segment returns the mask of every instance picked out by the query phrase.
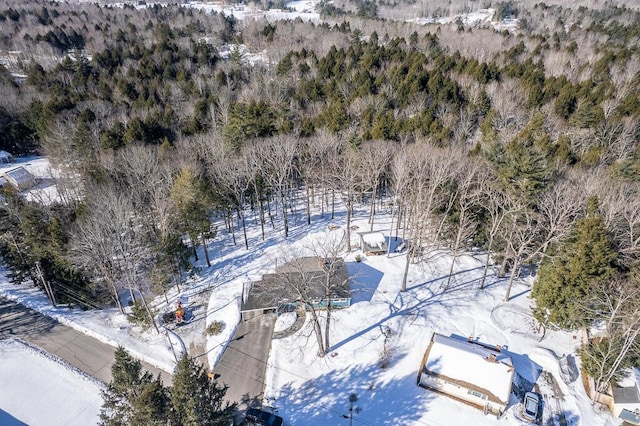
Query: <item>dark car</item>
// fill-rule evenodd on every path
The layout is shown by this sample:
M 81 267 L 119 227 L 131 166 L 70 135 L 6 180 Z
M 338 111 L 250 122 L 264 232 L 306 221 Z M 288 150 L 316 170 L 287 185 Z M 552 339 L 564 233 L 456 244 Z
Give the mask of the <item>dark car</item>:
M 258 409 L 254 408 L 249 408 L 245 416 L 245 424 L 248 426 L 283 426 L 283 418 L 272 413 Z

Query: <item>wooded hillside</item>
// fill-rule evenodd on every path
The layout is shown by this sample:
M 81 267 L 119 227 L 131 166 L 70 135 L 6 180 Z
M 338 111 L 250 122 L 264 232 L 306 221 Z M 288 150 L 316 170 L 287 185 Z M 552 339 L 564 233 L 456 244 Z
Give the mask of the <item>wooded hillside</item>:
M 506 276 L 505 301 L 515 279 L 540 267 L 534 290 L 537 318 L 547 325 L 572 328 L 604 321 L 633 353 L 640 325 L 616 326 L 623 315 L 638 310 L 637 271 L 640 248 L 640 97 L 639 10 L 622 6 L 582 4 L 578 7 L 517 1 L 491 4 L 499 14 L 520 19 L 515 33 L 455 23 L 444 25 L 417 25 L 393 20 L 403 4 L 349 2 L 338 12 L 320 4 L 324 23 L 245 21 L 177 6 L 113 7 L 84 4 L 4 1 L 0 5 L 0 148 L 16 155 L 37 153 L 47 156 L 59 171 L 60 202 L 51 206 L 29 202 L 7 187 L 0 213 L 1 251 L 15 281 L 49 282 L 58 301 L 94 308 L 118 302 L 121 288 L 149 296 L 179 282 L 198 246 L 222 231 L 250 250 L 245 227 L 259 225 L 265 239 L 272 228 L 287 238 L 292 226 L 288 216 L 302 208 L 311 222 L 310 206 L 320 204 L 324 215 L 333 215 L 336 203 L 347 209 L 346 231 L 353 203 L 370 202 L 372 227 L 377 209 L 392 209 L 397 231 L 411 242 L 406 265 L 427 259 L 435 249 L 448 248 L 455 256 L 474 247 L 487 251 L 487 262 Z M 211 226 L 213 216 L 225 218 L 226 231 Z M 141 318 L 151 312 L 143 299 Z M 595 364 L 612 362 L 596 357 Z

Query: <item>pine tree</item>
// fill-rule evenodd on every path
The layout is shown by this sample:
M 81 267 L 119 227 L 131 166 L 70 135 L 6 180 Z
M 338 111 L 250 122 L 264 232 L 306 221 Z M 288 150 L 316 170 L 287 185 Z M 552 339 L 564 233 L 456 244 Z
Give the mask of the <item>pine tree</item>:
M 159 376 L 155 380 L 144 384 L 139 391 L 139 392 L 132 404 L 131 424 L 136 425 L 159 425 L 168 424 L 167 420 L 169 416 L 170 408 L 170 402 L 167 388 L 165 388 Z
M 209 256 L 207 251 L 206 240 L 209 236 L 211 224 L 208 214 L 208 194 L 203 180 L 197 171 L 190 167 L 184 167 L 176 178 L 172 187 L 170 196 L 176 207 L 177 219 L 179 223 L 177 228 L 182 232 L 188 234 L 192 242 L 194 259 L 198 260 L 196 249 L 199 236 L 202 240 L 205 254 L 208 266 L 210 266 Z
M 171 424 L 197 426 L 197 425 L 226 426 L 232 420 L 235 409 L 235 404 L 230 404 L 224 400 L 227 387 L 221 385 L 209 378 L 203 367 L 185 355 L 178 363 L 176 372 L 173 379 L 173 385 L 170 391 L 170 395 L 172 407 Z
M 112 380 L 103 393 L 104 402 L 100 414 L 100 419 L 102 425 L 154 424 L 162 424 L 167 416 L 167 408 L 169 400 L 165 389 L 159 377 L 155 381 L 149 372 L 143 371 L 141 362 L 135 359 L 122 347 L 118 347 L 115 353 L 115 361 L 112 367 Z
M 612 246 L 612 240 L 608 233 L 602 216 L 598 214 L 591 208 L 591 213 L 586 217 L 578 220 L 567 242 L 559 248 L 556 256 L 543 262 L 538 273 L 538 278 L 533 288 L 532 295 L 536 301 L 536 307 L 533 313 L 540 322 L 547 324 L 552 324 L 565 328 L 571 329 L 586 325 L 587 320 L 584 314 L 584 303 L 587 299 L 592 288 L 597 282 L 609 279 L 615 275 L 616 270 L 615 266 L 617 255 Z

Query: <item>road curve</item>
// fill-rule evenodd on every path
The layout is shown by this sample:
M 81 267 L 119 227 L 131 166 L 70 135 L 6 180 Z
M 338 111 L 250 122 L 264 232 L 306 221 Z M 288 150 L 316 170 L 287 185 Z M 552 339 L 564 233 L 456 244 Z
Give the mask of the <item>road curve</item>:
M 115 359 L 115 348 L 100 341 L 77 331 L 18 303 L 0 297 L 0 339 L 9 338 L 19 338 L 48 352 L 59 357 L 69 364 L 105 383 L 109 383 L 112 379 L 111 372 L 111 366 Z M 160 372 L 164 385 L 171 385 L 172 379 L 170 374 L 143 362 L 143 367 L 155 376 Z

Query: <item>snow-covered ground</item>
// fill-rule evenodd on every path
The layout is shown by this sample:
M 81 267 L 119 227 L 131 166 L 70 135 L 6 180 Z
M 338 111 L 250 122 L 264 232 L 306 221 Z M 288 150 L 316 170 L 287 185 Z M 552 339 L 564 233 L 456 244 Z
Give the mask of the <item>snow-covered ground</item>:
M 72 425 L 83 426 L 97 424 L 102 401 L 101 392 L 103 385 L 67 364 L 20 341 L 13 339 L 0 340 L 0 424 L 5 426 L 14 425 Z
M 593 406 L 584 392 L 574 352 L 579 339 L 570 333 L 548 331 L 542 336 L 530 314 L 530 277 L 515 282 L 510 302 L 503 302 L 506 282 L 490 270 L 486 290 L 478 289 L 485 254 L 479 252 L 467 253 L 457 259 L 449 290 L 444 289 L 452 259 L 447 251 L 434 251 L 426 262 L 410 266 L 407 292 L 400 291 L 407 253 L 394 253 L 400 239 L 391 241 L 391 256 L 366 256 L 356 249 L 345 255 L 352 286 L 352 307 L 334 312 L 330 354 L 319 359 L 308 322 L 301 330 L 286 338 L 273 341 L 268 363 L 265 406 L 275 407 L 289 425 L 340 425 L 350 421 L 342 416 L 349 414 L 349 394 L 357 393 L 353 424 L 379 425 L 522 424 L 517 417 L 519 401 L 525 391 L 535 389 L 544 397 L 543 418 L 546 424 L 616 425 L 610 413 Z M 276 217 L 274 230 L 269 226 L 263 242 L 255 213 L 248 213 L 249 251 L 244 248 L 241 229 L 236 232 L 237 246 L 220 222 L 218 235 L 208 246 L 212 264 L 208 269 L 200 256 L 199 273 L 168 295 L 170 303 L 167 307 L 162 295 L 153 302 L 160 311 L 173 309 L 179 296 L 190 315 L 190 323 L 173 329 L 190 351 L 204 342 L 204 327 L 214 321 L 224 321 L 223 333 L 208 337 L 203 348 L 210 366 L 216 363 L 233 334 L 240 317 L 240 302 L 245 284 L 273 271 L 277 262 L 294 252 L 304 256 L 312 242 L 330 235 L 341 237 L 345 232 L 343 212 L 337 212 L 336 219 L 320 218 L 319 206 L 314 212 L 311 226 L 306 225 L 303 209 L 298 209 L 298 217 L 290 217 L 291 235 L 285 240 Z M 432 332 L 474 338 L 481 342 L 501 346 L 508 350 L 516 370 L 510 404 L 504 416 L 499 420 L 461 403 L 418 387 L 416 381 L 421 360 Z M 116 309 L 92 312 L 50 307 L 45 297 L 24 286 L 13 286 L 0 277 L 1 293 L 113 345 L 120 344 L 150 363 L 171 372 L 174 359 L 167 336 L 135 330 Z M 370 229 L 367 221 L 368 205 L 356 207 L 352 224 L 362 230 Z M 375 229 L 389 236 L 390 212 L 382 211 L 376 218 Z M 380 364 L 386 341 L 390 356 L 384 369 Z M 276 327 L 283 330 L 292 319 L 284 317 Z M 352 232 L 352 247 L 358 247 L 358 235 Z M 328 224 L 336 225 L 338 229 L 328 232 Z M 9 408 L 0 400 L 0 408 L 10 412 Z M 357 263 L 357 254 L 365 258 Z
M 181 5 L 184 7 L 192 8 L 209 12 L 214 12 L 223 13 L 227 16 L 232 16 L 239 20 L 252 20 L 265 19 L 271 22 L 279 20 L 294 20 L 298 18 L 304 21 L 317 22 L 321 21 L 319 13 L 315 12 L 315 6 L 320 1 L 307 0 L 288 2 L 286 10 L 278 9 L 273 9 L 265 10 L 255 7 L 243 4 L 237 5 L 233 5 L 223 2 L 191 2 Z
M 437 24 L 442 25 L 453 24 L 459 22 L 467 26 L 494 28 L 497 31 L 501 31 L 506 30 L 512 33 L 517 31 L 519 23 L 517 18 L 510 17 L 499 21 L 494 21 L 493 17 L 495 13 L 495 9 L 491 8 L 479 9 L 473 12 L 458 15 L 442 17 L 418 17 L 407 20 L 407 22 L 411 22 L 423 25 L 426 24 Z

